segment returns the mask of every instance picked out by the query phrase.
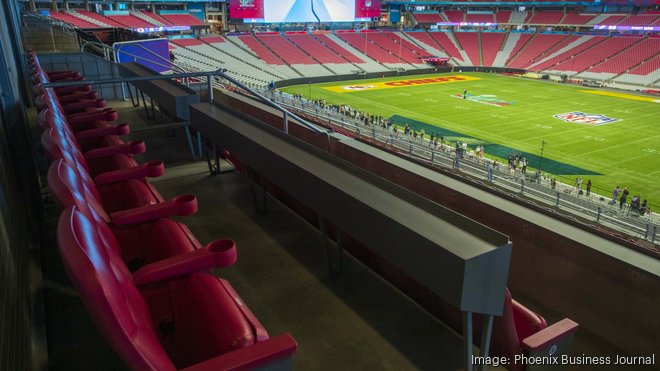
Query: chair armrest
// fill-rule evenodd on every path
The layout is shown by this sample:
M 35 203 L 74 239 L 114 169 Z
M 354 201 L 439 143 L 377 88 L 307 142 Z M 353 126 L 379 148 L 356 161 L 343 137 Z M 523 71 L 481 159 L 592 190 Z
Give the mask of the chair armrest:
M 196 371 L 229 370 L 233 371 L 244 370 L 252 370 L 261 367 L 270 370 L 292 370 L 293 366 L 292 359 L 297 347 L 297 343 L 291 335 L 287 333 L 271 338 L 266 341 L 256 343 L 248 347 L 235 350 L 230 352 L 185 368 L 181 371 Z
M 109 146 L 90 150 L 84 153 L 85 159 L 95 159 L 112 156 L 118 154 L 128 154 L 126 155 L 143 153 L 146 151 L 146 147 L 144 141 L 132 141 L 127 143 L 113 146 Z
M 126 123 L 115 125 L 109 125 L 109 126 L 96 129 L 83 130 L 75 134 L 76 139 L 80 140 L 96 138 L 111 135 L 121 136 L 122 135 L 126 135 L 130 133 L 130 126 Z
M 579 326 L 578 323 L 566 318 L 522 340 L 522 348 L 531 356 L 543 356 L 565 354 L 570 347 L 573 337 Z
M 51 82 L 56 81 L 58 81 L 64 79 L 80 79 L 82 76 L 80 72 L 68 71 L 54 71 L 50 72 L 46 72 L 46 73 L 48 77 Z
M 143 285 L 188 275 L 193 273 L 205 271 L 214 268 L 225 268 L 234 264 L 237 259 L 236 246 L 234 241 L 230 240 L 217 240 L 212 242 L 203 248 L 174 256 L 144 266 L 136 271 L 133 276 L 134 281 L 136 285 Z
M 57 96 L 59 101 L 62 105 L 74 102 L 83 99 L 98 99 L 98 93 L 94 91 L 89 92 L 85 91 L 81 92 L 76 92 L 66 95 Z
M 143 179 L 147 177 L 158 177 L 163 175 L 165 171 L 163 161 L 150 161 L 145 164 L 129 168 L 105 172 L 95 177 L 94 180 L 97 185 L 106 185 L 114 183 L 126 181 L 132 179 Z
M 107 102 L 103 99 L 97 99 L 93 100 L 82 100 L 78 102 L 72 102 L 65 104 L 60 103 L 65 114 L 69 115 L 79 113 L 83 113 L 83 111 L 89 108 L 104 108 L 107 106 Z
M 110 215 L 113 223 L 118 226 L 141 223 L 174 216 L 184 216 L 191 215 L 197 212 L 198 206 L 196 197 L 192 195 L 180 195 L 168 201 L 136 208 L 115 212 Z
M 62 94 L 69 94 L 75 92 L 87 91 L 88 92 L 93 90 L 91 85 L 81 85 L 77 86 L 65 87 L 54 88 L 55 91 L 58 96 Z
M 118 119 L 118 114 L 114 109 L 110 108 L 106 108 L 99 110 L 90 112 L 86 112 L 69 115 L 67 116 L 67 120 L 71 126 L 93 122 L 98 120 L 103 121 L 114 121 Z

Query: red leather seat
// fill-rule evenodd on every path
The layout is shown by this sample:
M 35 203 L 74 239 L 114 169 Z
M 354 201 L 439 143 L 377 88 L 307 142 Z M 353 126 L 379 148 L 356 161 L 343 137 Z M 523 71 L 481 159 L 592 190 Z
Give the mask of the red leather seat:
M 62 208 L 77 206 L 80 210 L 84 210 L 89 218 L 99 223 L 105 223 L 111 228 L 119 242 L 119 252 L 127 266 L 133 270 L 152 262 L 201 248 L 202 246 L 185 224 L 176 222 L 167 218 L 174 215 L 185 216 L 196 212 L 196 200 L 191 196 L 177 198 L 178 204 L 172 205 L 168 213 L 159 212 L 155 213 L 147 208 L 116 214 L 118 220 L 114 221 L 111 215 L 105 211 L 94 189 L 87 188 L 81 177 L 76 170 L 67 164 L 65 160 L 59 160 L 51 165 L 48 175 L 48 182 L 57 204 Z M 126 214 L 134 217 L 139 211 L 142 217 L 139 223 L 124 223 Z M 187 202 L 185 208 L 181 208 L 182 202 Z
M 63 212 L 58 225 L 58 246 L 65 266 L 84 303 L 103 334 L 130 368 L 137 370 L 170 370 L 191 366 L 197 369 L 250 369 L 291 357 L 296 347 L 295 341 L 287 334 L 271 339 L 227 281 L 199 272 L 216 266 L 223 267 L 231 265 L 235 259 L 235 247 L 230 241 L 220 241 L 208 248 L 145 266 L 132 276 L 115 251 L 116 239 L 103 223 L 96 223 L 88 218 L 75 206 Z

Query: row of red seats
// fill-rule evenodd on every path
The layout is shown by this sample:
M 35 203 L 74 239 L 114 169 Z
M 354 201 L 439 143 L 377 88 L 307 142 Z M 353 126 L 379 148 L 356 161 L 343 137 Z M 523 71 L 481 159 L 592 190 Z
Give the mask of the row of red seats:
M 43 129 L 42 142 L 46 154 L 52 162 L 48 172 L 48 183 L 56 203 L 64 209 L 57 228 L 57 241 L 65 268 L 100 331 L 130 368 L 138 370 L 238 370 L 259 368 L 290 369 L 297 344 L 288 333 L 271 338 L 228 281 L 213 275 L 211 269 L 228 267 L 237 260 L 236 246 L 232 240 L 216 240 L 203 247 L 184 223 L 174 221 L 169 217 L 191 215 L 197 211 L 197 198 L 191 195 L 182 195 L 166 201 L 146 178 L 164 174 L 164 166 L 161 160 L 138 164 L 132 155 L 146 151 L 143 141 L 124 142 L 119 136 L 130 133 L 128 124 L 114 124 L 118 116 L 83 80 L 79 73 L 67 71 L 43 71 L 35 54 L 30 53 L 35 103 L 39 111 L 39 125 Z M 80 85 L 56 88 L 43 88 L 44 82 L 79 81 Z

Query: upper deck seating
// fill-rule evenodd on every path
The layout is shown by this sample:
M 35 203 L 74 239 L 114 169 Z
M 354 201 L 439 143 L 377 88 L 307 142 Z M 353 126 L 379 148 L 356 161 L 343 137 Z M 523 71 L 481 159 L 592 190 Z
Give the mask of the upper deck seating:
M 52 11 L 54 12 L 50 12 L 50 17 L 54 18 L 80 28 L 97 28 L 101 27 L 98 24 L 92 23 L 86 20 L 73 16 L 67 13 L 61 12 L 56 12 Z
M 188 13 L 184 14 L 161 14 L 159 15 L 173 25 L 178 26 L 189 26 L 204 25 L 205 23 L 198 18 Z
M 162 17 L 156 13 L 148 12 L 150 11 L 144 11 L 144 10 L 140 12 L 147 17 L 163 24 L 164 25 L 172 25 L 172 23 L 168 20 Z
M 494 23 L 495 21 L 493 14 L 473 14 L 467 13 L 465 16 L 465 21 L 469 23 Z
M 431 13 L 414 13 L 413 15 L 415 19 L 418 23 L 429 23 L 434 24 L 445 21 L 441 18 L 441 17 L 439 13 L 435 12 Z
M 572 13 L 567 13 L 561 23 L 563 24 L 572 25 L 581 25 L 585 24 L 593 19 L 594 19 L 595 15 L 591 14 L 586 14 L 576 13 L 570 12 Z
M 154 25 L 140 18 L 136 17 L 132 15 L 107 15 L 106 17 L 114 21 L 123 25 L 128 28 L 147 28 L 154 27 Z
M 93 20 L 107 25 L 111 27 L 121 28 L 125 28 L 125 25 L 119 23 L 111 19 L 96 13 L 89 11 L 80 9 L 75 11 L 75 13 L 79 14 L 86 17 L 93 19 Z
M 660 19 L 660 15 L 648 14 L 647 15 L 641 14 L 636 15 L 632 15 L 625 19 L 616 25 L 625 26 L 648 26 L 654 23 Z
M 552 25 L 559 24 L 564 15 L 564 12 L 558 12 L 544 11 L 535 13 L 529 18 L 526 21 L 527 24 L 531 24 Z
M 500 24 L 504 24 L 509 23 L 512 11 L 500 11 L 495 14 L 496 22 L 496 23 Z

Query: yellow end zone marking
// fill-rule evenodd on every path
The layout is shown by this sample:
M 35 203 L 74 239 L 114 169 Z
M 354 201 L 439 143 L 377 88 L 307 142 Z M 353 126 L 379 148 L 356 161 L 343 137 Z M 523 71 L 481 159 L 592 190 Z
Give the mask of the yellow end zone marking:
M 481 78 L 465 75 L 453 75 L 451 76 L 446 76 L 425 78 L 397 80 L 382 82 L 365 83 L 361 84 L 335 86 L 323 87 L 323 89 L 339 93 L 343 93 L 374 90 L 394 88 L 423 85 L 449 83 L 465 81 L 469 81 L 480 80 Z
M 657 98 L 649 97 L 620 93 L 606 91 L 592 90 L 580 90 L 580 92 L 588 93 L 593 94 L 620 98 L 632 100 L 642 101 L 649 102 L 654 102 L 656 103 L 660 102 Z

